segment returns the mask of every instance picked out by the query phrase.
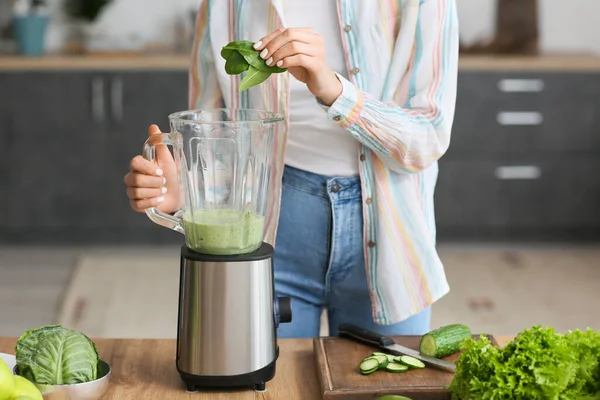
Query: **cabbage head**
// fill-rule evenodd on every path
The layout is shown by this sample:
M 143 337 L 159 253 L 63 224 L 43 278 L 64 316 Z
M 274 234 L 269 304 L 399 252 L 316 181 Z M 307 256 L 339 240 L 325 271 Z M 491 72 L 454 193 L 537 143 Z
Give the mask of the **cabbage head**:
M 67 385 L 87 382 L 97 379 L 98 353 L 94 343 L 82 333 L 74 330 L 65 329 L 60 325 L 50 325 L 25 332 L 19 339 L 16 346 L 16 360 L 20 375 L 34 383 L 48 385 Z

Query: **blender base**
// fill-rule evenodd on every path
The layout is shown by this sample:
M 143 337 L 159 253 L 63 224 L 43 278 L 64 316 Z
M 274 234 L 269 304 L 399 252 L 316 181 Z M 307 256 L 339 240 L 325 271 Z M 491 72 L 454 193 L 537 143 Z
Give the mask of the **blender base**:
M 182 380 L 186 386 L 187 391 L 192 392 L 205 388 L 209 389 L 220 388 L 236 388 L 251 387 L 258 391 L 265 391 L 266 383 L 270 381 L 274 378 L 276 370 L 276 363 L 279 353 L 279 348 L 277 348 L 276 358 L 269 364 L 263 368 L 246 374 L 227 376 L 201 376 L 189 374 L 180 370 L 177 366 L 177 370 Z

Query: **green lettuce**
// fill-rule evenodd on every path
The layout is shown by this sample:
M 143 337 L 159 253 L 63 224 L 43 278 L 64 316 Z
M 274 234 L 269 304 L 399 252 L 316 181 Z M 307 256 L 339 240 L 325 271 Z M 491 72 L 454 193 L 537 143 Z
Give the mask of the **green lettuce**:
M 61 325 L 50 325 L 25 332 L 19 339 L 16 345 L 16 360 L 20 375 L 35 383 L 49 385 L 59 385 L 83 383 L 97 379 L 98 353 L 94 343 L 86 336 L 80 332 L 63 328 Z
M 457 371 L 449 387 L 453 400 L 494 400 L 498 399 L 533 400 L 600 400 L 600 333 L 589 329 L 584 332 L 578 330 L 558 335 L 553 329 L 535 326 L 517 335 L 515 339 L 502 349 L 493 346 L 487 337 L 481 336 L 478 340 L 466 339 L 461 346 L 462 352 L 457 362 Z

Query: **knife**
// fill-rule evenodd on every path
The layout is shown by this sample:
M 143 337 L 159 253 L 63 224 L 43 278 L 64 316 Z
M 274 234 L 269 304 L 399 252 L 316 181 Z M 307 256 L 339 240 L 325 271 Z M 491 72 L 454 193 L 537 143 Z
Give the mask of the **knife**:
M 420 360 L 425 363 L 442 370 L 450 372 L 456 372 L 456 365 L 452 363 L 433 357 L 423 355 L 414 350 L 395 343 L 394 340 L 388 337 L 351 324 L 347 324 L 340 324 L 338 329 L 340 337 L 345 337 L 367 344 L 374 345 L 387 350 L 393 353 L 401 355 L 407 355 Z

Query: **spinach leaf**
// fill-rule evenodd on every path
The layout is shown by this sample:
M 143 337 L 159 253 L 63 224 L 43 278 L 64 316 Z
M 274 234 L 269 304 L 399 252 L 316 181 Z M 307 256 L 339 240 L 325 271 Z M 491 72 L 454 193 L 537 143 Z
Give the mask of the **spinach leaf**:
M 257 69 L 252 66 L 250 66 L 247 73 L 244 77 L 240 83 L 239 92 L 241 92 L 253 86 L 259 85 L 267 79 L 268 79 L 271 74 L 270 72 Z
M 238 40 L 229 43 L 223 47 L 220 54 L 222 58 L 226 60 L 225 67 L 226 73 L 230 75 L 237 75 L 242 73 L 248 71 L 247 75 L 241 81 L 239 90 L 240 92 L 265 81 L 273 73 L 281 73 L 287 70 L 274 66 L 267 66 L 266 62 L 260 56 L 260 52 L 253 48 L 254 43 L 247 40 Z
M 227 59 L 225 66 L 226 73 L 230 75 L 237 75 L 247 70 L 250 65 L 246 62 L 244 57 L 238 51 L 233 51 Z
M 248 63 L 257 69 L 263 70 L 264 71 L 268 71 L 272 73 L 276 73 L 285 72 L 285 69 L 278 68 L 276 65 L 272 66 L 268 66 L 265 60 L 262 59 L 259 52 L 255 50 L 249 50 L 241 48 L 237 51 L 242 54 L 247 63 Z

